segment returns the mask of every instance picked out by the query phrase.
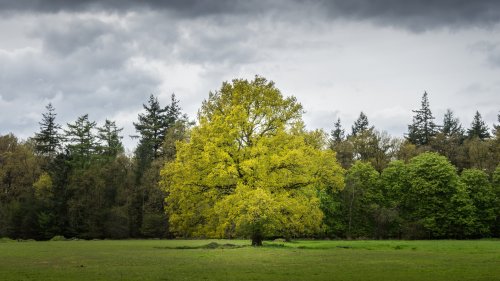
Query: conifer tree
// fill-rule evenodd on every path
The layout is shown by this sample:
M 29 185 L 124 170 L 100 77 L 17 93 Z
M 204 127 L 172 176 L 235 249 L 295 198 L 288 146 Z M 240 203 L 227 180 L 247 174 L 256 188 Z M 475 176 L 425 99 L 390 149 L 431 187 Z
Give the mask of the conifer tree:
M 57 152 L 60 148 L 61 144 L 61 137 L 58 132 L 61 128 L 61 126 L 55 122 L 56 115 L 55 110 L 51 103 L 46 106 L 47 112 L 42 114 L 42 120 L 43 121 L 39 122 L 40 128 L 40 132 L 36 133 L 34 138 L 35 144 L 35 152 L 41 155 L 49 156 L 50 157 L 54 157 Z
M 338 118 L 334 125 L 334 130 L 331 131 L 331 140 L 332 144 L 337 144 L 345 140 L 345 131 L 342 127 L 340 118 Z
M 417 114 L 413 118 L 413 123 L 408 126 L 408 132 L 407 139 L 412 143 L 416 145 L 426 145 L 430 143 L 431 138 L 435 136 L 437 131 L 437 127 L 433 120 L 434 118 L 430 109 L 427 92 L 424 92 L 421 103 L 421 109 L 412 111 Z
M 110 120 L 106 119 L 104 125 L 101 127 L 97 128 L 98 132 L 97 137 L 101 143 L 100 148 L 103 154 L 107 156 L 113 157 L 124 151 L 123 150 L 123 146 L 121 141 L 122 137 L 118 134 L 124 129 L 117 127 L 115 122 Z
M 68 153 L 73 157 L 74 164 L 75 163 L 83 168 L 88 164 L 92 156 L 95 152 L 97 147 L 96 137 L 94 134 L 94 130 L 96 126 L 96 122 L 90 122 L 88 118 L 88 113 L 77 118 L 74 124 L 68 123 L 67 125 L 68 129 L 65 130 L 67 146 Z
M 498 136 L 500 133 L 500 113 L 498 114 L 497 115 L 497 120 L 498 124 L 495 124 L 493 125 L 494 129 L 493 134 Z
M 355 136 L 360 133 L 368 130 L 373 129 L 373 125 L 372 127 L 369 126 L 369 122 L 367 116 L 361 111 L 359 116 L 357 120 L 354 123 L 352 127 L 352 131 L 351 135 L 354 136 Z
M 476 137 L 482 140 L 490 138 L 489 128 L 488 127 L 482 119 L 481 115 L 478 110 L 476 113 L 469 129 L 467 130 L 468 136 L 471 139 L 475 137 Z
M 151 95 L 147 105 L 142 105 L 147 113 L 138 115 L 139 122 L 133 123 L 137 131 L 140 135 L 134 137 L 139 137 L 139 144 L 135 155 L 141 160 L 146 167 L 155 159 L 159 158 L 162 154 L 162 144 L 169 128 L 173 126 L 177 120 L 181 119 L 181 111 L 178 100 L 176 100 L 175 95 L 171 95 L 171 103 L 165 107 L 162 108 L 157 98 L 153 95 Z
M 458 118 L 454 116 L 454 112 L 449 109 L 447 109 L 443 119 L 443 125 L 441 129 L 441 132 L 447 137 L 459 137 L 464 135 L 464 130 L 461 125 Z
M 139 123 L 133 123 L 137 131 L 140 135 L 139 146 L 138 144 L 137 152 L 141 154 L 141 158 L 145 158 L 151 161 L 159 156 L 159 150 L 164 136 L 166 121 L 165 113 L 168 108 L 161 108 L 159 101 L 154 95 L 150 95 L 147 105 L 143 103 L 143 107 L 146 112 L 147 113 L 138 115 Z

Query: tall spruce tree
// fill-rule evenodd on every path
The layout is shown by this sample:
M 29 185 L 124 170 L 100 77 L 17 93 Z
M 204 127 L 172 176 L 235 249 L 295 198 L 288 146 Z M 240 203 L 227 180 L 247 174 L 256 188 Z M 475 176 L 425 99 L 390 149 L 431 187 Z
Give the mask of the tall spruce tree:
M 56 115 L 55 110 L 50 102 L 46 107 L 47 112 L 42 114 L 42 120 L 43 121 L 39 122 L 40 127 L 40 131 L 36 133 L 34 138 L 35 144 L 35 153 L 46 156 L 53 158 L 61 147 L 61 137 L 59 133 L 61 126 L 55 122 Z
M 444 115 L 443 120 L 443 124 L 439 131 L 436 135 L 431 141 L 430 146 L 433 151 L 445 156 L 460 170 L 465 167 L 463 144 L 465 137 L 465 131 L 459 121 L 459 120 L 449 108 Z
M 372 127 L 369 126 L 369 122 L 367 116 L 361 111 L 359 116 L 357 120 L 354 123 L 352 127 L 352 131 L 351 135 L 354 136 L 355 136 L 360 133 L 368 130 L 373 129 L 373 125 Z
M 124 129 L 122 128 L 118 128 L 115 122 L 110 120 L 106 119 L 103 126 L 97 128 L 98 132 L 97 138 L 101 142 L 100 145 L 101 152 L 106 156 L 114 157 L 123 151 L 123 146 L 121 141 L 122 137 L 118 134 Z
M 428 145 L 432 137 L 436 135 L 437 131 L 437 127 L 433 120 L 435 119 L 432 114 L 429 104 L 427 92 L 424 92 L 421 103 L 421 108 L 418 110 L 413 110 L 414 113 L 416 113 L 413 119 L 413 123 L 408 126 L 408 132 L 407 139 L 412 143 L 416 145 Z
M 464 130 L 461 125 L 458 118 L 454 116 L 454 112 L 449 109 L 447 109 L 443 119 L 443 125 L 441 129 L 441 133 L 442 133 L 447 137 L 459 137 L 464 135 Z
M 74 124 L 68 123 L 67 125 L 68 129 L 65 130 L 65 134 L 67 145 L 66 147 L 75 164 L 80 167 L 86 167 L 89 163 L 93 155 L 96 151 L 97 147 L 97 143 L 95 133 L 94 135 L 94 130 L 96 126 L 96 122 L 89 122 L 88 113 L 77 118 Z
M 342 127 L 340 117 L 334 124 L 334 128 L 331 132 L 329 142 L 329 148 L 336 152 L 336 158 L 342 167 L 346 169 L 350 167 L 353 161 L 353 146 L 351 142 L 347 140 L 345 135 L 345 131 Z
M 478 110 L 476 113 L 471 124 L 471 127 L 467 130 L 468 138 L 472 139 L 476 137 L 482 140 L 484 140 L 490 138 L 489 128 L 488 127 L 482 119 L 482 117 Z
M 338 118 L 336 122 L 334 124 L 334 128 L 331 132 L 331 144 L 337 144 L 345 140 L 345 131 L 342 127 L 340 118 Z
M 138 122 L 133 124 L 139 134 L 139 143 L 135 152 L 136 162 L 135 180 L 137 188 L 133 202 L 129 211 L 134 214 L 130 228 L 133 236 L 153 236 L 161 233 L 165 234 L 166 229 L 165 225 L 167 218 L 164 211 L 163 204 L 166 194 L 158 188 L 159 175 L 159 171 L 163 164 L 163 158 L 165 153 L 163 144 L 168 133 L 175 125 L 179 119 L 184 117 L 181 113 L 179 102 L 172 93 L 171 99 L 171 103 L 165 107 L 161 107 L 157 97 L 151 95 L 147 104 L 142 105 L 146 112 L 138 116 Z
M 498 136 L 500 133 L 500 113 L 498 114 L 497 115 L 497 120 L 498 124 L 494 124 L 493 126 L 494 130 L 493 128 L 493 134 Z
M 140 136 L 133 136 L 139 138 L 139 143 L 136 152 L 136 156 L 139 165 L 138 169 L 143 171 L 148 168 L 153 160 L 157 159 L 163 155 L 162 146 L 168 131 L 177 121 L 183 118 L 186 119 L 188 118 L 181 114 L 181 110 L 179 102 L 172 93 L 171 99 L 171 103 L 165 107 L 161 107 L 157 97 L 151 95 L 148 101 L 148 104 L 142 104 L 145 110 L 145 114 L 139 114 L 137 123 L 133 123 Z
M 158 98 L 151 94 L 147 105 L 143 103 L 143 107 L 146 112 L 138 115 L 138 123 L 133 123 L 137 132 L 140 134 L 139 144 L 136 152 L 141 160 L 143 159 L 149 162 L 158 157 L 160 148 L 165 134 L 166 120 L 165 112 L 169 109 L 165 108 L 161 108 Z

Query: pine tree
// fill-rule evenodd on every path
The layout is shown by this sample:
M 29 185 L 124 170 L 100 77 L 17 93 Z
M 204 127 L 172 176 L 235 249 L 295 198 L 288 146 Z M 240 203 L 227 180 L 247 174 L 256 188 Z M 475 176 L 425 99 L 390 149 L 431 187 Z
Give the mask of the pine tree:
M 334 130 L 331 131 L 331 143 L 333 144 L 337 144 L 345 140 L 345 131 L 342 127 L 340 118 L 338 118 L 336 122 L 334 124 Z
M 369 126 L 369 122 L 367 116 L 362 112 L 360 112 L 360 114 L 358 118 L 354 123 L 352 127 L 352 136 L 355 136 L 360 133 L 368 130 L 373 129 L 373 125 L 372 127 Z
M 433 120 L 434 118 L 430 109 L 427 92 L 424 92 L 421 103 L 421 109 L 412 111 L 417 114 L 413 118 L 413 123 L 408 126 L 408 132 L 407 139 L 412 143 L 416 145 L 426 145 L 430 143 L 431 138 L 435 136 L 437 131 L 437 127 Z
M 441 132 L 447 137 L 454 137 L 463 136 L 464 134 L 464 130 L 461 125 L 458 118 L 454 116 L 454 112 L 449 109 L 447 109 L 443 119 L 443 125 L 441 129 Z
M 115 122 L 106 119 L 103 127 L 97 128 L 98 132 L 97 137 L 101 143 L 100 147 L 104 155 L 108 156 L 113 157 L 124 151 L 123 150 L 123 146 L 121 141 L 122 137 L 118 134 L 124 129 L 117 127 Z
M 497 120 L 498 124 L 494 124 L 493 127 L 494 127 L 493 132 L 493 134 L 498 136 L 500 133 L 500 113 L 498 114 L 497 115 Z
M 35 152 L 41 155 L 49 156 L 53 159 L 60 148 L 61 144 L 61 137 L 58 131 L 61 129 L 61 126 L 55 122 L 56 115 L 55 110 L 51 103 L 46 106 L 47 112 L 42 114 L 42 120 L 43 121 L 39 122 L 40 128 L 40 132 L 36 133 L 34 138 L 35 144 Z
M 73 157 L 73 162 L 79 166 L 84 167 L 88 164 L 93 154 L 95 153 L 97 146 L 96 138 L 93 132 L 96 126 L 96 122 L 90 122 L 88 118 L 88 114 L 78 117 L 74 124 L 67 123 L 68 130 L 65 130 L 67 146 L 68 153 Z
M 489 128 L 488 127 L 482 119 L 481 115 L 477 110 L 476 113 L 469 129 L 467 130 L 468 136 L 471 139 L 475 137 L 476 137 L 482 140 L 490 138 Z
M 154 95 L 151 95 L 147 105 L 143 104 L 143 107 L 147 113 L 138 115 L 139 123 L 133 123 L 140 136 L 139 144 L 136 152 L 140 154 L 140 158 L 147 159 L 147 163 L 159 157 L 159 151 L 165 134 L 166 126 L 166 118 L 165 113 L 169 108 L 161 108 L 159 101 Z

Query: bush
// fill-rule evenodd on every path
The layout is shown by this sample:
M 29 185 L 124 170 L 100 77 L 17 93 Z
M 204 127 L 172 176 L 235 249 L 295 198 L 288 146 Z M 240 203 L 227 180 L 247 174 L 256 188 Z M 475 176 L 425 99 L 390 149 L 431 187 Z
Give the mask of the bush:
M 66 241 L 69 240 L 64 237 L 65 236 L 58 235 L 55 236 L 50 239 L 50 241 Z

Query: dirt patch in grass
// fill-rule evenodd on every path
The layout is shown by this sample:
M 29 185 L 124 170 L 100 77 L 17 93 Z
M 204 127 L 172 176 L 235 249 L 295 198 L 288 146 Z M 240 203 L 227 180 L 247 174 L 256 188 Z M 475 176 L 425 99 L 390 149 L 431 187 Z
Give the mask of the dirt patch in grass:
M 220 244 L 216 242 L 211 242 L 209 243 L 204 245 L 196 246 L 185 246 L 165 247 L 153 247 L 156 249 L 233 249 L 246 247 L 248 246 L 242 245 L 237 245 L 228 243 L 222 244 Z

